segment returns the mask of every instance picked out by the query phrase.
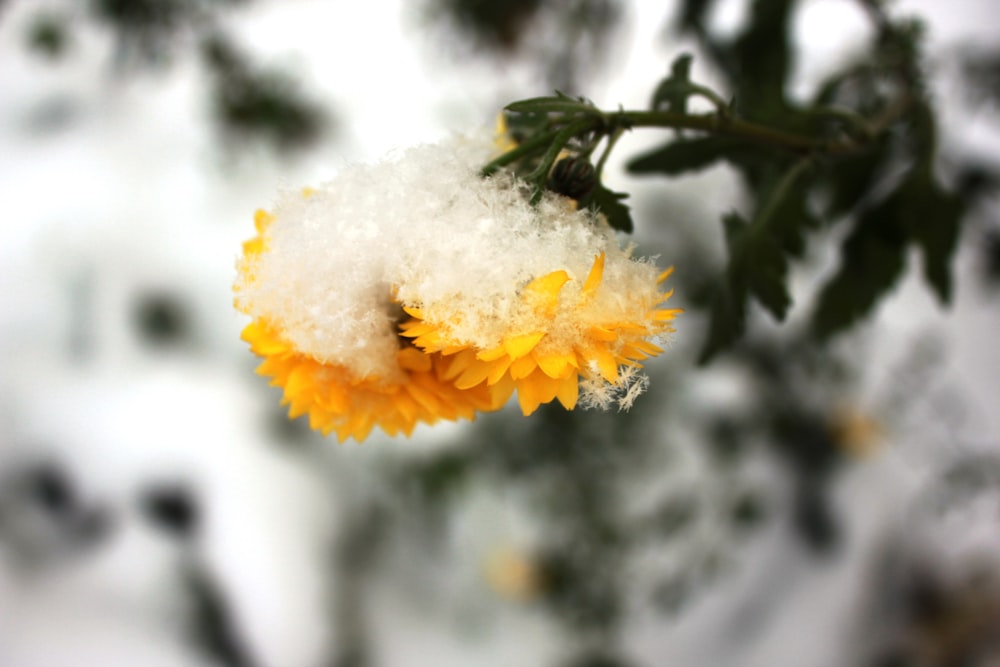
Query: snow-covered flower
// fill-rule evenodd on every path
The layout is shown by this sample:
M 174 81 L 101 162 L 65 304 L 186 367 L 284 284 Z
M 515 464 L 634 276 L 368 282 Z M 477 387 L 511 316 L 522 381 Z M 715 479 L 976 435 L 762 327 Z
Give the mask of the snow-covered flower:
M 530 414 L 541 404 L 557 399 L 568 408 L 576 406 L 583 386 L 591 403 L 602 404 L 615 392 L 629 400 L 645 385 L 636 369 L 644 358 L 661 352 L 655 341 L 672 330 L 671 321 L 679 311 L 662 307 L 669 295 L 659 287 L 670 271 L 660 273 L 651 262 L 633 257 L 631 248 L 622 248 L 602 216 L 558 195 L 546 194 L 537 205 L 530 204 L 523 182 L 505 171 L 484 179 L 479 172 L 496 150 L 490 139 L 457 138 L 443 143 L 412 148 L 380 163 L 347 168 L 333 181 L 315 189 L 283 193 L 272 212 L 257 214 L 257 236 L 245 244 L 235 287 L 236 306 L 254 319 L 243 333 L 254 352 L 266 358 L 259 371 L 284 388 L 291 416 L 308 413 L 313 428 L 360 440 L 377 424 L 390 434 L 411 432 L 416 423 L 473 416 L 475 411 L 499 409 L 516 390 L 523 413 Z

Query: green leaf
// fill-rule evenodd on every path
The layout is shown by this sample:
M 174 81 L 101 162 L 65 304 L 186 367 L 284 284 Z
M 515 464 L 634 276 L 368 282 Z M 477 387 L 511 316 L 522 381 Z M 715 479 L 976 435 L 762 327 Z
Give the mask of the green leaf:
M 580 206 L 592 206 L 605 215 L 611 227 L 622 232 L 631 233 L 634 227 L 629 207 L 621 202 L 628 197 L 627 193 L 615 192 L 607 188 L 601 183 L 597 183 L 589 195 L 580 201 Z
M 789 256 L 801 256 L 805 249 L 804 229 L 816 226 L 817 222 L 807 207 L 806 189 L 801 182 L 808 167 L 807 162 L 791 168 L 782 178 L 775 181 L 759 201 L 754 221 L 731 250 L 731 270 L 739 270 L 744 272 L 748 289 L 777 320 L 784 320 L 792 300 L 786 287 Z
M 630 160 L 627 164 L 628 171 L 638 174 L 657 173 L 669 176 L 675 176 L 683 173 L 702 170 L 711 166 L 720 160 L 735 161 L 741 155 L 745 157 L 760 148 L 745 140 L 725 136 L 711 135 L 693 139 L 678 139 Z
M 709 312 L 709 328 L 698 360 L 698 364 L 705 364 L 721 351 L 728 348 L 743 335 L 745 329 L 747 288 L 741 274 L 727 271 L 724 275 L 713 295 Z M 747 224 L 737 214 L 731 213 L 724 217 L 723 222 L 727 227 Z
M 822 289 L 812 318 L 811 327 L 814 335 L 823 340 L 849 327 L 869 313 L 880 298 L 890 291 L 902 273 L 905 265 L 907 238 L 905 226 L 899 215 L 899 196 L 897 192 L 859 216 L 851 232 L 845 240 L 841 252 L 841 263 L 837 272 Z
M 817 224 L 807 205 L 807 188 L 800 183 L 809 166 L 807 161 L 791 167 L 782 178 L 773 180 L 765 196 L 761 197 L 753 220 L 748 222 L 734 212 L 724 216 L 723 221 L 730 258 L 722 282 L 711 305 L 709 330 L 699 363 L 705 363 L 720 351 L 730 346 L 744 334 L 746 313 L 746 301 L 751 295 L 778 320 L 784 320 L 792 301 L 786 285 L 790 256 L 801 254 L 805 244 L 803 230 Z
M 571 97 L 557 91 L 557 95 L 531 98 L 514 102 L 506 106 L 505 110 L 513 113 L 526 114 L 544 114 L 553 113 L 572 114 L 576 113 L 585 114 L 601 113 L 591 103 L 585 100 Z
M 780 117 L 787 109 L 785 94 L 785 83 L 793 65 L 793 51 L 789 43 L 789 28 L 792 12 L 797 0 L 754 0 L 747 28 L 735 42 L 724 63 L 724 67 L 735 87 L 740 111 L 748 118 L 760 121 L 772 120 Z
M 690 30 L 694 30 L 699 32 L 703 31 L 706 23 L 706 18 L 714 0 L 684 0 L 678 18 L 678 27 L 680 31 Z
M 957 245 L 962 218 L 965 212 L 965 202 L 955 194 L 944 190 L 929 171 L 921 171 L 906 182 L 899 192 L 899 216 L 912 240 L 921 250 L 925 280 L 943 304 L 950 303 L 952 289 L 951 260 Z
M 661 81 L 654 93 L 651 104 L 651 109 L 655 111 L 665 108 L 669 111 L 680 113 L 687 113 L 687 100 L 695 91 L 690 80 L 690 73 L 693 57 L 687 52 L 677 57 L 672 64 L 670 76 Z
M 934 164 L 937 151 L 937 126 L 934 112 L 928 103 L 922 102 L 913 112 L 910 129 L 919 161 L 899 190 L 899 216 L 909 235 L 922 252 L 925 279 L 942 303 L 950 303 L 952 285 L 950 265 L 958 239 L 960 224 L 966 208 L 964 200 L 956 194 L 945 189 L 934 175 Z
M 890 142 L 883 140 L 857 154 L 843 157 L 831 165 L 826 176 L 826 192 L 828 200 L 823 212 L 828 219 L 834 220 L 858 209 L 877 190 L 884 185 L 885 174 L 891 162 Z

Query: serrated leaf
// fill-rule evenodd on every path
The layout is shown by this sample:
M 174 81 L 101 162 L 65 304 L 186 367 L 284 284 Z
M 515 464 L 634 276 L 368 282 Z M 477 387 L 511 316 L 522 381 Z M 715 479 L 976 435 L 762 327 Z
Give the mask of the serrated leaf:
M 722 218 L 730 257 L 724 277 L 712 303 L 709 332 L 699 362 L 705 363 L 718 352 L 729 346 L 741 337 L 745 328 L 746 300 L 752 295 L 775 319 L 784 320 L 792 301 L 786 285 L 790 255 L 800 254 L 804 247 L 803 230 L 817 224 L 806 204 L 808 189 L 799 182 L 808 168 L 808 163 L 795 167 L 783 178 L 771 183 L 766 196 L 760 197 L 754 219 L 748 222 L 736 213 L 729 213 Z
M 899 190 L 899 213 L 901 220 L 912 240 L 921 250 L 925 280 L 943 304 L 950 303 L 952 289 L 951 260 L 958 241 L 961 223 L 965 210 L 964 201 L 956 195 L 943 189 L 929 172 L 919 172 Z
M 789 265 L 789 256 L 800 256 L 804 250 L 805 244 L 803 229 L 815 226 L 816 222 L 807 205 L 807 188 L 802 187 L 801 180 L 804 171 L 794 168 L 793 172 L 772 184 L 765 195 L 759 202 L 755 217 L 745 233 L 731 259 L 736 268 L 743 271 L 749 292 L 779 321 L 784 319 L 792 302 L 786 285 Z M 794 179 L 789 183 L 785 182 L 788 177 Z M 772 201 L 776 197 L 780 197 L 780 201 Z
M 597 183 L 589 195 L 580 201 L 581 205 L 594 207 L 606 217 L 610 226 L 619 231 L 631 233 L 634 227 L 629 207 L 621 201 L 629 196 L 625 193 L 618 193 L 607 188 L 601 183 Z
M 934 111 L 927 102 L 917 105 L 912 114 L 910 130 L 919 161 L 897 193 L 900 219 L 911 239 L 923 253 L 924 278 L 943 304 L 950 303 L 952 285 L 950 263 L 957 243 L 961 220 L 965 211 L 965 202 L 956 194 L 945 189 L 934 175 L 934 163 L 937 150 L 937 127 Z
M 749 118 L 762 121 L 777 118 L 787 109 L 785 97 L 785 83 L 793 64 L 793 52 L 789 43 L 789 28 L 791 12 L 796 4 L 796 0 L 754 0 L 747 28 L 733 45 L 731 56 L 723 63 L 731 81 L 735 84 L 741 112 Z
M 812 331 L 819 339 L 825 339 L 847 328 L 870 313 L 877 301 L 892 289 L 902 273 L 905 265 L 907 238 L 905 226 L 899 215 L 899 196 L 895 193 L 878 205 L 871 208 L 856 220 L 854 227 L 842 245 L 840 268 L 821 290 L 811 324 Z

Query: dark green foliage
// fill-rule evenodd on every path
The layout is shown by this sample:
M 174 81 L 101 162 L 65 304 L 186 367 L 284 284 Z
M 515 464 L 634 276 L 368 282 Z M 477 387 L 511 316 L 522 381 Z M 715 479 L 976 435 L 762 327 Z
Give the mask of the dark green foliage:
M 153 485 L 142 490 L 139 502 L 140 508 L 146 519 L 154 526 L 178 540 L 192 540 L 197 536 L 201 520 L 198 501 L 193 491 L 184 483 L 173 483 Z
M 937 174 L 936 116 L 926 96 L 920 61 L 921 24 L 911 20 L 893 21 L 875 4 L 867 6 L 878 33 L 870 54 L 828 77 L 812 104 L 792 105 L 785 91 L 794 62 L 787 29 L 796 0 L 755 0 L 743 30 L 733 38 L 719 38 L 708 32 L 704 21 L 711 3 L 689 0 L 682 4 L 677 27 L 697 38 L 703 51 L 734 93 L 734 105 L 718 106 L 718 133 L 680 137 L 627 163 L 631 173 L 674 177 L 723 163 L 735 168 L 747 186 L 753 218 L 727 213 L 723 218 L 729 257 L 708 307 L 709 325 L 701 356 L 703 363 L 733 344 L 746 333 L 748 299 L 755 298 L 775 319 L 783 320 L 792 304 L 786 287 L 791 260 L 803 254 L 807 231 L 822 225 L 849 224 L 852 230 L 842 245 L 840 265 L 814 307 L 812 330 L 823 339 L 867 317 L 902 276 L 909 247 L 921 250 L 925 282 L 944 304 L 952 297 L 951 259 L 957 245 L 967 199 L 941 181 Z M 699 86 L 690 82 L 690 58 L 683 54 L 654 94 L 653 105 L 683 112 L 688 98 Z M 805 142 L 779 140 L 763 127 L 815 140 L 810 146 Z M 736 133 L 726 123 L 733 117 L 751 122 Z
M 575 657 L 560 666 L 562 667 L 632 667 L 633 663 L 607 652 L 607 648 L 586 653 Z
M 205 40 L 202 51 L 204 60 L 214 77 L 213 106 L 221 128 L 236 138 L 261 137 L 283 151 L 307 147 L 318 139 L 324 127 L 324 117 L 320 108 L 300 94 L 292 80 L 277 72 L 261 70 L 250 65 L 247 59 L 222 35 L 216 34 Z
M 117 73 L 122 75 L 169 66 L 173 60 L 192 51 L 191 47 L 197 44 L 202 66 L 211 74 L 210 107 L 221 134 L 231 140 L 231 146 L 252 146 L 254 138 L 262 140 L 283 153 L 313 145 L 329 127 L 329 120 L 320 105 L 304 94 L 289 74 L 258 66 L 236 46 L 219 26 L 228 10 L 245 2 L 241 0 L 89 0 L 85 17 L 108 31 L 115 44 L 115 62 Z M 52 60 L 65 53 L 77 26 L 63 17 L 49 13 L 38 13 L 27 36 L 29 47 Z
M 694 522 L 698 514 L 699 506 L 696 500 L 689 496 L 679 496 L 666 500 L 648 520 L 648 524 L 644 528 L 644 532 L 656 535 L 666 539 L 684 536 L 687 530 Z
M 520 43 L 526 28 L 535 16 L 543 2 L 539 0 L 439 0 L 437 10 L 449 16 L 458 28 L 487 47 L 505 50 L 515 49 Z
M 251 652 L 244 643 L 237 626 L 235 616 L 229 608 L 223 592 L 204 567 L 192 568 L 186 573 L 185 586 L 193 601 L 193 618 L 189 628 L 192 642 L 203 654 L 222 667 L 252 667 L 255 663 Z
M 151 346 L 165 347 L 189 342 L 192 335 L 190 317 L 183 300 L 176 295 L 163 292 L 154 292 L 137 296 L 132 313 L 134 324 L 143 340 Z
M 910 142 L 907 147 L 915 154 L 915 164 L 894 189 L 880 201 L 867 207 L 859 207 L 851 234 L 846 238 L 841 251 L 841 266 L 821 292 L 812 320 L 812 329 L 822 339 L 851 325 L 868 314 L 879 300 L 890 291 L 903 273 L 907 252 L 911 244 L 921 250 L 925 281 L 942 303 L 950 303 L 952 289 L 951 260 L 957 245 L 961 221 L 965 212 L 965 204 L 957 194 L 945 188 L 935 175 L 936 131 L 932 110 L 926 105 L 918 105 L 909 128 Z
M 836 273 L 827 283 L 823 289 L 812 317 L 812 328 L 819 337 L 826 337 L 851 325 L 868 314 L 878 300 L 890 290 L 904 270 L 906 234 L 897 216 L 897 200 L 889 199 L 871 208 L 855 220 L 853 229 L 843 243 L 841 263 Z
M 985 256 L 985 271 L 986 279 L 992 284 L 1000 283 L 1000 232 L 992 231 L 986 235 L 983 253 Z
M 69 36 L 65 18 L 50 14 L 41 14 L 34 19 L 30 27 L 27 42 L 30 49 L 46 57 L 54 60 L 64 55 L 69 45 Z
M 790 257 L 800 256 L 804 248 L 803 232 L 817 223 L 808 208 L 800 181 L 810 165 L 803 161 L 795 166 L 780 180 L 774 183 L 762 202 L 753 220 L 749 223 L 736 213 L 730 213 L 723 218 L 729 256 L 724 282 L 713 300 L 708 335 L 702 349 L 700 361 L 705 362 L 742 336 L 746 322 L 746 302 L 751 295 L 776 319 L 783 320 L 792 302 L 786 284 Z
M 1000 105 L 1000 51 L 993 49 L 970 49 L 961 56 L 961 64 L 969 91 L 969 96 L 975 101 L 982 101 L 987 102 L 995 107 Z
M 527 55 L 551 86 L 559 89 L 572 90 L 577 89 L 577 80 L 602 62 L 608 52 L 607 44 L 623 13 L 623 2 L 619 0 L 562 0 L 558 2 L 539 0 L 424 0 L 425 16 L 433 22 L 443 24 L 459 37 L 458 43 L 468 45 L 495 58 L 522 57 Z M 559 48 L 555 48 L 545 39 L 531 39 L 540 34 L 560 34 Z M 547 30 L 538 31 L 538 25 L 547 26 Z
M 796 0 L 754 0 L 749 22 L 744 31 L 733 43 L 723 48 L 720 62 L 733 87 L 737 110 L 747 118 L 760 121 L 780 122 L 787 109 L 785 86 L 793 63 L 793 54 L 789 42 L 790 38 L 789 29 L 791 11 L 796 6 Z
M 758 525 L 765 519 L 766 511 L 762 498 L 758 495 L 752 492 L 746 492 L 737 496 L 733 501 L 730 507 L 730 517 L 733 524 L 739 528 L 752 528 Z

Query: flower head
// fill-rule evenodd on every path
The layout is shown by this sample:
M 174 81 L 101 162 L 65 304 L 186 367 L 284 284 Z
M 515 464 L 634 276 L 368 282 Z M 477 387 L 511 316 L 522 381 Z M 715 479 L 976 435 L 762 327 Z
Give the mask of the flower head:
M 243 336 L 265 360 L 259 371 L 284 388 L 291 416 L 308 413 L 314 428 L 361 440 L 376 424 L 389 433 L 409 433 L 418 422 L 472 417 L 475 411 L 499 409 L 516 390 L 524 414 L 556 398 L 569 409 L 583 399 L 599 405 L 616 391 L 629 401 L 645 385 L 637 370 L 642 360 L 661 351 L 654 341 L 670 331 L 676 310 L 662 307 L 669 296 L 659 288 L 666 275 L 620 246 L 601 215 L 578 209 L 570 199 L 549 193 L 532 206 L 521 181 L 505 171 L 483 179 L 478 171 L 495 150 L 488 140 L 458 139 L 440 144 L 414 148 L 379 164 L 346 168 L 335 181 L 312 190 L 284 193 L 271 212 L 256 215 L 258 235 L 245 244 L 234 289 L 237 307 L 253 319 Z

